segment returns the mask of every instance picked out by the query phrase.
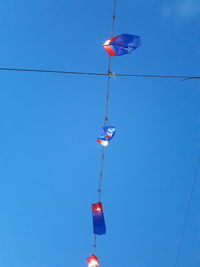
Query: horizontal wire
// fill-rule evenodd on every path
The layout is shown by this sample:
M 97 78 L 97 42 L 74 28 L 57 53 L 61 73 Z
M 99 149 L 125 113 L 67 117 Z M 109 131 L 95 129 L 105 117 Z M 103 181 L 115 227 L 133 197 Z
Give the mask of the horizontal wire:
M 192 75 L 193 76 L 181 75 L 163 75 L 145 74 L 121 74 L 109 72 L 110 73 L 106 73 L 88 72 L 82 72 L 72 71 L 54 70 L 36 69 L 17 68 L 10 68 L 0 67 L 0 71 L 13 71 L 26 72 L 45 73 L 63 74 L 81 75 L 95 76 L 99 76 L 122 77 L 133 77 L 152 78 L 171 78 L 187 80 L 194 79 L 200 79 L 200 76 Z
M 131 77 L 137 77 L 154 78 L 171 78 L 182 79 L 186 80 L 195 79 L 200 79 L 200 76 L 195 76 L 197 75 L 192 76 L 176 75 L 162 75 L 146 74 L 111 74 L 112 76 Z
M 35 69 L 18 68 L 8 68 L 0 67 L 0 72 L 1 70 L 4 71 L 12 71 L 29 72 L 46 73 L 64 74 L 68 74 L 83 75 L 87 75 L 102 76 L 106 76 L 109 74 L 103 73 L 95 73 L 81 72 L 69 71 L 55 70 L 51 70 Z

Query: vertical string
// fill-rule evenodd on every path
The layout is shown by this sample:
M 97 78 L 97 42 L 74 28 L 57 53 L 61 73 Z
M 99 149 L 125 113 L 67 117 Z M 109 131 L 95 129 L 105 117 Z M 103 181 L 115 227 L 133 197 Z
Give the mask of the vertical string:
M 102 146 L 101 161 L 100 173 L 99 180 L 98 195 L 98 202 L 102 201 L 101 200 L 102 183 L 103 175 L 104 160 L 104 152 L 105 148 L 103 147 Z
M 104 122 L 104 126 L 107 126 L 107 122 L 109 121 L 108 114 L 109 101 L 110 89 L 110 78 L 112 77 L 111 68 L 111 58 L 109 55 L 108 62 L 108 72 L 107 79 L 106 98 L 105 109 Z M 103 173 L 104 165 L 105 151 L 105 147 L 102 146 L 101 157 L 100 169 L 99 180 L 98 193 L 98 197 L 97 201 L 100 202 L 101 200 L 102 187 Z M 117 0 L 114 0 L 113 5 L 112 24 L 111 37 L 113 37 L 115 24 L 116 14 L 116 4 Z M 93 249 L 93 253 L 94 253 L 96 249 L 97 237 L 95 233 L 93 236 L 93 246 L 92 244 Z
M 180 255 L 183 243 L 185 233 L 188 220 L 190 213 L 192 202 L 193 196 L 197 182 L 199 176 L 200 166 L 200 158 L 198 158 L 197 164 L 195 172 L 193 179 L 192 187 L 190 193 L 187 206 L 182 229 L 181 232 L 180 238 L 176 254 L 175 263 L 174 267 L 178 266 L 179 261 L 180 257 Z
M 114 0 L 113 10 L 112 21 L 112 26 L 111 37 L 113 37 L 114 33 L 115 22 L 116 18 L 116 6 L 117 0 Z
M 104 126 L 106 126 L 109 119 L 108 116 L 108 108 L 109 102 L 110 86 L 110 74 L 109 76 L 110 72 L 110 57 L 109 55 L 109 59 L 108 72 L 107 84 L 106 95 L 106 100 L 105 109 L 104 122 Z
M 96 246 L 96 234 L 94 234 L 93 237 L 93 246 L 92 244 L 93 250 L 93 254 L 95 254 Z
M 105 111 L 104 120 L 104 126 L 107 126 L 107 122 L 109 121 L 108 114 L 109 101 L 110 91 L 110 78 L 112 77 L 111 68 L 111 56 L 109 56 L 108 59 L 108 73 L 107 80 L 106 97 Z M 101 163 L 99 180 L 98 197 L 98 203 L 101 199 L 102 186 L 103 172 L 104 163 L 105 153 L 105 149 L 106 148 L 102 147 L 101 158 Z M 117 0 L 114 0 L 113 5 L 112 23 L 111 37 L 113 37 L 114 33 L 115 22 L 116 18 L 116 4 Z

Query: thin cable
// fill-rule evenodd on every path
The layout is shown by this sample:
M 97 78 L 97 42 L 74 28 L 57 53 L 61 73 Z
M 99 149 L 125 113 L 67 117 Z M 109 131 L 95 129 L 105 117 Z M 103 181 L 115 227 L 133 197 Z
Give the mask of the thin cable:
M 113 10 L 112 21 L 112 26 L 111 37 L 113 37 L 114 33 L 115 26 L 116 14 L 116 6 L 117 0 L 114 0 Z
M 107 125 L 108 117 L 109 96 L 110 94 L 110 78 L 112 77 L 111 68 L 111 58 L 109 55 L 108 60 L 108 67 L 107 80 L 106 97 L 105 109 L 104 122 L 104 126 L 106 126 Z M 101 163 L 99 180 L 98 197 L 98 202 L 100 202 L 101 198 L 102 187 L 103 171 L 104 162 L 105 154 L 104 147 L 102 147 L 101 159 Z M 112 20 L 112 24 L 111 37 L 112 37 L 114 33 L 114 29 L 116 16 L 116 0 L 114 0 L 113 5 Z
M 192 200 L 193 196 L 193 192 L 194 193 L 198 178 L 200 166 L 200 157 L 197 162 L 197 164 L 193 180 L 193 182 L 191 190 L 189 197 L 188 202 L 184 219 L 183 227 L 181 232 L 179 244 L 177 250 L 175 261 L 174 267 L 176 267 L 178 264 L 180 256 L 180 254 L 182 247 L 183 242 L 185 233 L 188 220 L 191 208 Z
M 112 75 L 114 76 L 123 77 L 136 77 L 153 78 L 173 78 L 186 80 L 195 79 L 200 79 L 200 76 L 193 75 L 193 76 L 176 75 L 162 75 L 146 74 L 117 74 L 113 73 Z
M 105 73 L 99 73 L 83 72 L 68 71 L 58 70 L 51 70 L 35 69 L 18 68 L 8 68 L 0 67 L 0 71 L 11 71 L 28 72 L 45 73 L 63 74 L 67 74 L 84 75 L 101 76 L 107 76 L 107 74 Z
M 92 244 L 93 250 L 93 254 L 95 254 L 96 246 L 96 234 L 94 234 L 93 237 L 93 246 Z
M 110 77 L 109 75 L 107 81 L 106 96 L 106 100 L 105 109 L 104 122 L 104 126 L 108 125 L 107 124 L 108 119 L 109 121 L 108 116 L 108 108 L 109 102 L 110 88 Z
M 111 56 L 109 56 L 108 59 L 108 68 L 107 77 L 108 75 L 107 82 L 106 99 L 105 113 L 104 120 L 104 125 L 106 126 L 108 119 L 108 108 L 109 100 L 110 84 L 110 78 L 112 77 L 111 68 Z M 112 20 L 112 24 L 111 37 L 113 37 L 114 33 L 115 24 L 116 16 L 116 2 L 118 1 L 114 0 L 113 9 Z
M 99 179 L 99 186 L 97 192 L 98 190 L 98 201 L 99 203 L 101 199 L 102 185 L 103 174 L 104 160 L 104 149 L 106 148 L 102 147 L 101 158 L 100 172 Z
M 110 79 L 112 76 L 111 69 L 110 71 L 111 63 L 111 58 L 109 55 L 108 62 L 108 73 L 106 74 L 107 78 L 106 98 L 105 109 L 104 122 L 104 126 L 108 125 L 107 124 L 108 118 L 108 107 L 109 103 L 110 85 Z M 104 163 L 105 153 L 105 149 L 106 148 L 102 147 L 101 155 L 100 172 L 99 179 L 98 194 L 98 202 L 102 201 L 101 200 L 102 184 L 103 175 Z M 112 37 L 114 33 L 114 29 L 116 16 L 116 0 L 114 0 L 113 10 L 112 19 L 112 26 L 111 37 Z M 97 237 L 94 233 L 93 247 L 93 251 L 95 252 L 97 243 Z
M 132 77 L 151 78 L 172 78 L 186 80 L 196 79 L 200 79 L 200 76 L 192 75 L 193 76 L 182 75 L 176 76 L 178 75 L 164 75 L 144 74 L 125 74 L 111 73 L 110 70 L 110 66 L 109 68 L 109 72 L 107 73 L 87 72 L 66 71 L 60 70 L 54 70 L 36 69 L 16 68 L 10 68 L 0 67 L 0 71 L 9 71 L 26 72 L 45 73 L 59 74 L 74 75 L 79 75 L 98 76 L 103 76 L 116 77 L 114 76 L 121 77 Z
M 107 81 L 106 98 L 105 112 L 104 121 L 104 126 L 108 125 L 107 124 L 108 118 L 108 108 L 109 102 L 110 86 L 110 78 L 113 76 L 111 72 L 111 56 L 108 57 L 108 58 Z M 112 23 L 111 37 L 113 37 L 114 33 L 115 24 L 116 16 L 116 5 L 117 1 L 115 0 L 114 1 L 113 6 Z M 102 157 L 104 156 L 103 153 L 105 152 L 102 152 Z

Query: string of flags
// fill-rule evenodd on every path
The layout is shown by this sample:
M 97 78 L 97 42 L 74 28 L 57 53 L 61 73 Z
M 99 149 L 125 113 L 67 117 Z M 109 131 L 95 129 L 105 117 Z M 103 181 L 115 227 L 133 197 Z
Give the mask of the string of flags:
M 104 151 L 105 147 L 107 147 L 114 136 L 116 131 L 115 126 L 107 125 L 108 118 L 107 116 L 108 110 L 109 88 L 109 81 L 111 76 L 108 75 L 108 85 L 106 97 L 106 109 L 104 121 L 104 125 L 102 128 L 100 133 L 97 138 L 97 143 L 102 144 L 102 156 L 101 160 L 100 179 L 98 191 L 98 202 L 91 204 L 92 210 L 93 230 L 94 238 L 94 242 L 93 246 L 94 250 L 93 254 L 89 257 L 87 257 L 87 261 L 88 267 L 100 267 L 99 261 L 97 257 L 94 253 L 96 248 L 96 235 L 106 235 L 106 228 L 104 216 L 103 207 L 101 200 L 101 195 L 102 181 L 103 173 Z M 122 34 L 111 38 L 104 42 L 103 46 L 109 56 L 108 70 L 108 74 L 110 73 L 110 57 L 115 56 L 120 56 L 132 53 L 132 51 L 139 47 L 141 43 L 140 36 L 136 35 L 126 34 Z M 116 0 L 114 0 L 113 23 L 113 29 L 114 25 L 115 16 Z

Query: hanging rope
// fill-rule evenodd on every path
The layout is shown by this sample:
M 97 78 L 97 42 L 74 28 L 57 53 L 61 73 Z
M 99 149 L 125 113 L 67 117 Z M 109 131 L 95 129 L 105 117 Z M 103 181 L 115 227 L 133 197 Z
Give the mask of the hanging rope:
M 107 80 L 106 97 L 105 111 L 104 120 L 104 126 L 108 125 L 107 124 L 108 119 L 109 121 L 108 114 L 109 99 L 110 91 L 110 78 L 112 77 L 111 72 L 111 58 L 109 55 L 108 60 L 108 67 Z M 98 192 L 99 192 L 98 199 L 99 202 L 101 198 L 102 177 L 103 178 L 103 164 L 105 156 L 104 157 L 105 152 L 105 148 L 103 146 L 102 148 L 101 161 L 100 176 L 100 180 Z M 115 22 L 116 16 L 116 0 L 114 0 L 113 9 L 112 20 L 112 24 L 111 37 L 113 37 L 114 31 Z
M 106 98 L 105 109 L 104 122 L 104 126 L 106 126 L 107 125 L 108 117 L 109 96 L 110 92 L 110 79 L 112 76 L 111 69 L 111 58 L 109 55 L 108 62 L 108 67 L 107 71 L 108 71 L 107 75 L 107 79 Z M 98 195 L 98 202 L 102 201 L 101 200 L 102 187 L 103 173 L 104 163 L 105 153 L 105 149 L 106 148 L 102 147 L 101 157 L 100 170 L 99 180 Z M 113 37 L 115 24 L 116 14 L 116 0 L 114 0 L 113 6 L 112 23 L 111 37 Z M 97 239 L 96 235 L 94 234 L 93 249 L 94 253 L 96 248 L 96 243 Z
M 105 111 L 104 120 L 104 126 L 108 125 L 107 124 L 108 119 L 109 121 L 108 114 L 109 99 L 110 89 L 110 78 L 113 77 L 109 74 L 111 74 L 111 69 L 110 71 L 111 65 L 111 58 L 109 55 L 108 62 L 108 67 L 107 80 L 106 97 Z M 101 199 L 102 186 L 103 172 L 104 163 L 105 153 L 105 149 L 106 148 L 102 147 L 101 160 L 100 174 L 99 179 L 98 197 L 98 201 L 102 200 Z M 114 0 L 113 6 L 112 23 L 111 37 L 113 37 L 114 31 L 115 22 L 116 16 L 116 0 Z
M 200 159 L 199 157 L 197 164 L 193 180 L 193 182 L 191 190 L 189 197 L 188 202 L 184 219 L 183 227 L 181 232 L 179 244 L 177 250 L 175 261 L 174 267 L 176 267 L 178 265 L 180 257 L 180 253 L 181 251 L 184 238 L 185 233 L 188 220 L 191 208 L 192 200 L 195 189 L 197 182 L 199 174 L 200 166 Z

